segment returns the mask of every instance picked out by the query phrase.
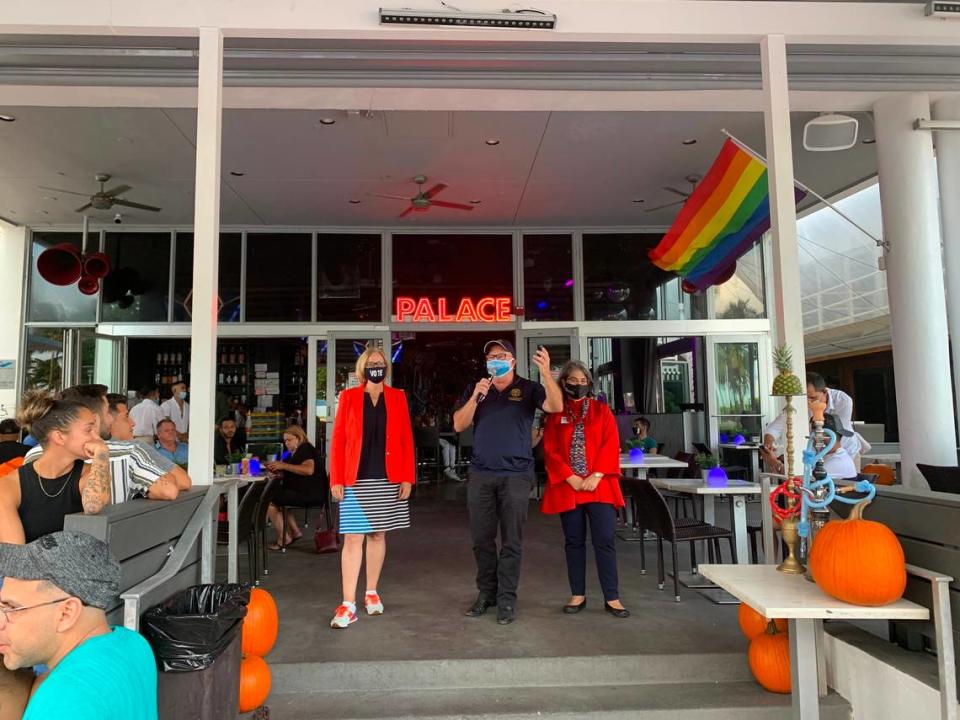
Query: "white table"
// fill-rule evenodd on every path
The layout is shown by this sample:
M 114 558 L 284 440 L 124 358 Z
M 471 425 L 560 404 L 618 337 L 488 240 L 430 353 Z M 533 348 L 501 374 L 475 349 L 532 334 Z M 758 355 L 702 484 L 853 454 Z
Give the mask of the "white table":
M 725 486 L 709 486 L 701 478 L 689 479 L 651 478 L 651 483 L 661 489 L 682 493 L 703 496 L 704 522 L 715 525 L 717 497 L 731 495 L 730 508 L 730 516 L 731 528 L 734 534 L 738 563 L 749 564 L 749 549 L 746 525 L 746 496 L 760 494 L 762 488 L 758 484 L 730 478 Z
M 623 474 L 632 476 L 641 479 L 647 479 L 647 470 L 661 468 L 687 468 L 689 463 L 665 456 L 654 454 L 646 454 L 640 459 L 636 459 L 627 454 L 620 454 L 620 467 Z M 627 526 L 632 530 L 634 526 L 634 518 L 632 508 L 632 502 L 627 501 L 625 510 Z M 631 536 L 620 536 L 625 540 L 637 540 L 641 538 L 635 534 Z
M 796 720 L 819 720 L 819 696 L 826 693 L 825 672 L 822 661 L 818 663 L 818 648 L 822 646 L 822 619 L 878 619 L 929 620 L 929 611 L 923 607 L 903 599 L 889 605 L 880 607 L 867 607 L 848 604 L 827 595 L 801 575 L 779 573 L 773 565 L 707 565 L 699 566 L 701 573 L 757 611 L 771 619 L 787 619 L 789 623 L 790 659 L 792 687 L 792 717 Z

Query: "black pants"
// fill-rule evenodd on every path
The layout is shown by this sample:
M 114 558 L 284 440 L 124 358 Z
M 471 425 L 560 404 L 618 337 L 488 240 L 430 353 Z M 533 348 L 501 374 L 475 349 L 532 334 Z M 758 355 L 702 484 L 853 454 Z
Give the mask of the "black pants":
M 521 565 L 523 524 L 527 516 L 533 480 L 532 474 L 506 476 L 481 473 L 470 469 L 468 485 L 468 506 L 473 547 L 477 568 L 476 582 L 480 596 L 491 601 L 495 599 L 501 605 L 514 606 L 516 599 Z M 498 555 L 496 539 L 499 528 L 501 547 Z
M 613 505 L 602 503 L 584 503 L 571 510 L 559 514 L 565 538 L 565 550 L 571 594 L 577 596 L 585 596 L 586 552 L 586 526 L 588 517 L 591 536 L 600 583 L 605 601 L 612 601 L 619 598 L 615 541 L 616 513 Z

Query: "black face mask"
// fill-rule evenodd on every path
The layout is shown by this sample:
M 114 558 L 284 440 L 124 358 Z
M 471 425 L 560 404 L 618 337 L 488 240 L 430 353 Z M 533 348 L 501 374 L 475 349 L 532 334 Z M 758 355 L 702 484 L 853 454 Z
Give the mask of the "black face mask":
M 639 436 L 641 432 L 641 428 L 639 427 L 634 427 L 633 429 L 633 433 L 635 436 Z
M 377 384 L 382 383 L 385 378 L 385 367 L 367 367 L 365 370 L 365 376 L 368 381 Z
M 587 396 L 589 392 L 589 385 L 584 385 L 565 383 L 564 386 L 564 390 L 571 398 L 579 400 Z

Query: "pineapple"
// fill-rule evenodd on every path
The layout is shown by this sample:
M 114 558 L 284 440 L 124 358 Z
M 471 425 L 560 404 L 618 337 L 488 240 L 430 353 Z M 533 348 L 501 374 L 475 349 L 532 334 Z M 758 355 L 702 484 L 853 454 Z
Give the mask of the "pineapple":
M 773 381 L 772 396 L 798 396 L 804 394 L 804 389 L 799 378 L 792 371 L 792 354 L 788 345 L 781 345 L 774 350 L 773 355 L 774 363 L 779 372 Z

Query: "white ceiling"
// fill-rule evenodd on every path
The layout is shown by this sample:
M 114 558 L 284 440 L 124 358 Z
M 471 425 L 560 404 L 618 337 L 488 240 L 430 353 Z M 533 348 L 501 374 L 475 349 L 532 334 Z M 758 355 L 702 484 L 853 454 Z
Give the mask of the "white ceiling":
M 680 205 L 651 214 L 644 210 L 676 199 L 662 185 L 686 189 L 685 175 L 705 172 L 723 143 L 722 127 L 763 152 L 763 121 L 760 113 L 652 112 L 387 112 L 357 113 L 296 110 L 226 110 L 223 121 L 221 223 L 230 225 L 389 226 L 669 226 Z M 1 111 L 16 116 L 16 122 L 0 122 L 0 216 L 31 226 L 79 222 L 80 197 L 38 190 L 38 184 L 92 193 L 94 172 L 111 172 L 115 182 L 133 186 L 126 199 L 162 206 L 163 212 L 123 211 L 126 222 L 137 224 L 191 224 L 193 213 L 195 111 L 187 109 L 6 107 Z M 796 177 L 827 196 L 876 173 L 874 146 L 859 144 L 851 151 L 810 154 L 797 146 L 794 153 Z M 463 202 L 481 200 L 471 213 L 437 208 L 398 219 L 404 203 L 367 196 L 371 192 L 411 196 L 416 191 L 411 176 L 421 173 L 450 186 L 438 199 Z M 795 147 L 809 114 L 794 115 Z M 862 137 L 873 136 L 869 116 L 860 115 Z M 114 211 L 92 211 L 94 221 L 110 222 Z M 336 119 L 334 125 L 320 125 L 322 116 Z M 686 138 L 697 138 L 696 145 L 683 145 Z M 499 139 L 498 146 L 487 146 L 486 139 Z

